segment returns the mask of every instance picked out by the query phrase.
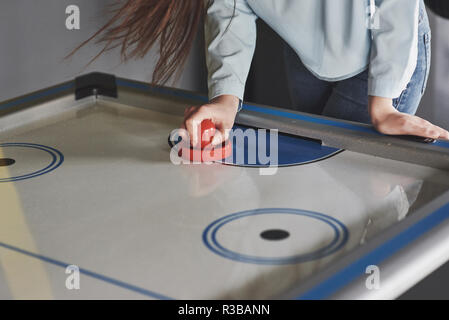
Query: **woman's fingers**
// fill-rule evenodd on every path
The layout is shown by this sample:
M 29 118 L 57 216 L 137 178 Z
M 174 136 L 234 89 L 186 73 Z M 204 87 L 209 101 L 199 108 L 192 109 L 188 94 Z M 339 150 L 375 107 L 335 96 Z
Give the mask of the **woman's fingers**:
M 413 116 L 409 118 L 412 119 L 406 123 L 406 133 L 404 134 L 410 134 L 418 136 L 426 137 L 427 138 L 438 139 L 440 135 L 440 131 L 438 130 L 436 126 L 425 120 L 418 117 Z
M 439 135 L 440 134 L 438 139 L 442 139 L 449 140 L 449 131 L 446 130 L 440 127 L 436 126 L 436 127 L 439 131 Z
M 449 139 L 449 133 L 448 131 L 433 124 L 419 117 L 402 113 L 393 113 L 387 117 L 380 123 L 376 127 L 379 131 L 385 134 L 396 135 L 412 135 L 435 139 Z
M 449 133 L 448 131 L 425 120 L 415 116 L 414 115 L 411 128 L 407 133 L 428 138 L 437 139 L 449 139 Z
M 201 142 L 199 127 L 203 120 L 210 119 L 214 124 L 216 129 L 212 144 L 217 145 L 228 139 L 229 135 L 229 131 L 233 126 L 238 107 L 238 97 L 225 95 L 214 98 L 210 103 L 197 107 L 192 107 L 186 108 L 184 115 L 184 121 L 183 126 L 187 131 L 190 136 L 191 145 L 195 147 Z
M 199 107 L 194 107 L 190 112 L 185 118 L 184 125 L 190 136 L 191 143 L 194 148 L 200 142 L 199 135 L 200 137 L 199 127 L 202 121 L 210 118 L 210 114 L 204 106 Z

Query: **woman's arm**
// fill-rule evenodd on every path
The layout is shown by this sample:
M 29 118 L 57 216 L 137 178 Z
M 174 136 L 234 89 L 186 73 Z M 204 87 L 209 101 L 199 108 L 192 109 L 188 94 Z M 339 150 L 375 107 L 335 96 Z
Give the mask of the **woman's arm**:
M 188 109 L 185 115 L 184 126 L 190 134 L 192 145 L 197 145 L 197 135 L 195 131 L 203 120 L 211 118 L 221 135 L 215 135 L 213 144 L 218 144 L 227 138 L 229 131 L 233 126 L 239 103 L 239 99 L 243 100 L 245 85 L 254 53 L 256 42 L 256 16 L 247 4 L 246 0 L 205 0 L 209 4 L 205 21 L 206 60 L 208 71 L 208 83 L 210 103 L 200 106 L 195 106 Z
M 416 66 L 418 54 L 418 38 L 419 0 L 380 0 L 377 12 L 379 23 L 372 29 L 372 43 L 368 90 L 370 96 L 369 105 L 369 111 L 373 124 L 377 130 L 384 134 L 403 135 L 414 135 L 438 139 L 449 139 L 449 133 L 445 130 L 432 124 L 427 121 L 416 116 L 398 112 L 393 106 L 392 100 L 400 95 L 412 78 Z
M 207 15 L 205 21 L 205 38 L 207 54 L 206 59 L 208 71 L 208 76 L 209 98 L 212 99 L 222 94 L 233 95 L 243 100 L 245 85 L 254 53 L 256 42 L 256 21 L 257 17 L 247 4 L 246 0 L 215 0 L 211 0 L 207 9 Z
M 418 50 L 418 30 L 419 0 L 381 0 L 377 2 L 376 15 L 378 19 L 378 23 L 371 28 L 372 39 L 370 63 L 368 83 L 368 95 L 375 96 L 393 99 L 399 97 L 411 79 L 417 64 Z

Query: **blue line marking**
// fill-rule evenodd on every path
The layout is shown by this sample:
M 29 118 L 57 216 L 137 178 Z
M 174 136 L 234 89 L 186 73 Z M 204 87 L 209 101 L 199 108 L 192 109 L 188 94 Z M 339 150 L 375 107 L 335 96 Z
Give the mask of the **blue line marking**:
M 262 209 L 248 210 L 231 214 L 218 219 L 207 226 L 202 235 L 203 242 L 208 249 L 217 254 L 225 258 L 241 262 L 256 264 L 274 265 L 295 264 L 318 259 L 329 255 L 341 249 L 346 243 L 349 237 L 349 233 L 345 225 L 335 218 L 320 213 L 304 210 L 285 208 L 264 208 Z M 275 257 L 277 258 L 252 256 L 235 252 L 223 247 L 218 241 L 216 235 L 219 229 L 228 223 L 241 218 L 258 215 L 263 215 L 265 214 L 290 214 L 303 216 L 321 221 L 329 225 L 334 230 L 334 237 L 330 243 L 323 247 L 315 251 L 309 253 L 286 257 Z
M 80 273 L 98 280 L 103 281 L 122 288 L 131 291 L 153 298 L 163 300 L 171 300 L 173 299 L 164 295 L 124 282 L 120 280 L 109 277 L 83 268 L 79 268 Z M 65 268 L 72 264 L 65 263 L 48 257 L 24 250 L 20 248 L 0 242 L 0 247 L 14 251 L 37 259 L 60 267 Z
M 59 93 L 60 92 L 74 88 L 74 83 L 72 80 L 72 82 L 59 86 L 33 94 L 29 96 L 15 100 L 12 101 L 7 103 L 0 104 L 0 111 L 15 107 L 15 106 L 32 101 L 38 99 Z
M 315 300 L 328 298 L 342 288 L 358 277 L 365 273 L 365 268 L 369 265 L 378 265 L 385 260 L 424 234 L 440 224 L 449 217 L 449 203 L 439 209 L 402 232 L 365 255 L 350 265 L 344 268 L 305 293 L 295 299 L 300 299 Z
M 0 178 L 0 183 L 17 181 L 34 178 L 50 172 L 56 169 L 61 166 L 64 161 L 64 155 L 58 150 L 54 148 L 38 144 L 24 143 L 4 143 L 0 144 L 0 148 L 13 147 L 20 147 L 37 149 L 45 152 L 49 153 L 52 158 L 51 163 L 46 167 L 37 171 L 27 174 L 20 176 L 5 178 Z
M 433 144 L 435 145 L 443 148 L 449 148 L 449 141 L 443 141 L 439 140 L 441 141 L 437 141 Z

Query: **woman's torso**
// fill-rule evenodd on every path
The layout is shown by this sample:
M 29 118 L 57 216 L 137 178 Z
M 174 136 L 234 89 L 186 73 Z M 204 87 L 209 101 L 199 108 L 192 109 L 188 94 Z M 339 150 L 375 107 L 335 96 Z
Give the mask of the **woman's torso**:
M 369 0 L 264 0 L 247 0 L 248 4 L 256 15 L 262 19 L 269 25 L 297 52 L 305 66 L 318 77 L 325 80 L 340 80 L 351 76 L 365 70 L 369 63 L 370 47 L 371 40 L 368 25 L 370 11 Z

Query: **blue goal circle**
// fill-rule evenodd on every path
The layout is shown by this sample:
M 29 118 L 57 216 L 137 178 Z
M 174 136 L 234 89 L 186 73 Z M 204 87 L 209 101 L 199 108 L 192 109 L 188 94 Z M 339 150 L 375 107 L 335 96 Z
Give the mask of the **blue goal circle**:
M 339 250 L 346 244 L 349 234 L 347 227 L 340 221 L 330 216 L 324 214 L 311 211 L 297 209 L 283 208 L 265 208 L 263 209 L 248 210 L 231 214 L 216 220 L 207 226 L 203 233 L 202 238 L 206 247 L 213 252 L 225 258 L 241 262 L 256 264 L 276 265 L 287 264 L 295 264 L 315 260 L 329 255 Z M 224 226 L 230 222 L 239 219 L 250 216 L 261 215 L 266 215 L 268 214 L 287 214 L 298 215 L 317 220 L 328 225 L 333 230 L 334 236 L 331 242 L 327 245 L 314 251 L 308 253 L 283 257 L 269 257 L 253 256 L 237 252 L 224 247 L 217 239 L 217 232 Z
M 0 178 L 0 183 L 5 182 L 10 182 L 17 181 L 34 178 L 50 172 L 56 169 L 62 164 L 64 160 L 64 156 L 61 152 L 54 148 L 38 144 L 26 143 L 4 143 L 0 144 L 0 148 L 6 148 L 17 147 L 37 149 L 45 152 L 50 154 L 51 160 L 50 164 L 43 168 L 30 173 L 24 175 L 5 178 Z

